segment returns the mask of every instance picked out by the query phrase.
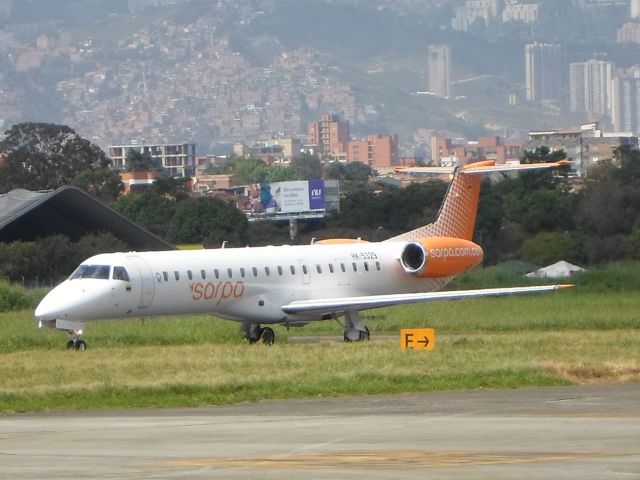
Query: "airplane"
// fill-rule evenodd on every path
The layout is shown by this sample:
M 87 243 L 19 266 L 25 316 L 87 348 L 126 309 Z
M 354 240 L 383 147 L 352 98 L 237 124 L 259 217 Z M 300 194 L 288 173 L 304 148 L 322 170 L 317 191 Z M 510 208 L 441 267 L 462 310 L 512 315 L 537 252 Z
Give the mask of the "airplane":
M 87 321 L 181 314 L 209 314 L 239 322 L 249 343 L 274 344 L 276 334 L 269 325 L 300 326 L 314 321 L 344 318 L 344 341 L 369 340 L 370 333 L 359 313 L 364 310 L 402 304 L 478 297 L 532 294 L 561 289 L 571 285 L 554 285 L 450 291 L 439 291 L 455 277 L 477 266 L 483 260 L 483 249 L 472 241 L 476 218 L 480 188 L 484 175 L 497 172 L 538 170 L 562 167 L 571 162 L 514 165 L 496 165 L 490 160 L 452 169 L 453 177 L 435 222 L 380 242 L 369 242 L 359 239 L 328 239 L 301 246 L 278 246 L 116 253 L 99 254 L 86 260 L 64 281 L 49 292 L 34 311 L 40 327 L 56 328 L 71 334 L 66 348 L 83 351 L 88 346 L 81 337 Z M 411 173 L 426 170 L 419 167 L 402 169 Z

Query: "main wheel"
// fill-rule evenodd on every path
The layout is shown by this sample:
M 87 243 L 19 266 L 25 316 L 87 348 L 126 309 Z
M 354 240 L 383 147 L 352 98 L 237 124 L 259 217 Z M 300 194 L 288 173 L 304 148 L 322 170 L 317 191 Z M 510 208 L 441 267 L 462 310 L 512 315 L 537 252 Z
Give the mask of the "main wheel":
M 275 332 L 269 327 L 265 327 L 263 330 L 261 338 L 263 343 L 267 345 L 272 345 L 275 341 Z
M 263 335 L 264 329 L 260 328 L 256 328 L 247 338 L 250 344 L 254 344 L 258 342 L 259 342 Z
M 75 349 L 75 342 L 73 340 L 69 340 L 66 345 L 66 348 L 69 349 Z
M 359 331 L 359 341 L 369 341 L 370 339 L 370 332 L 368 328 L 368 327 L 365 326 L 365 331 Z
M 87 347 L 87 345 L 83 340 L 79 340 L 75 342 L 75 347 L 74 345 L 75 350 L 80 351 L 85 351 Z

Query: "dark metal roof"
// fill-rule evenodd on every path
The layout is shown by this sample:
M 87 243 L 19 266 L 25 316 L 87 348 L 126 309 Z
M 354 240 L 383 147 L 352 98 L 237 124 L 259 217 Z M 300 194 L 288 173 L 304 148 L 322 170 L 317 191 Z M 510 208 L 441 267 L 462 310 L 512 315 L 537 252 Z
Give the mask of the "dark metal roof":
M 119 213 L 78 188 L 69 186 L 63 186 L 54 191 L 44 192 L 36 192 L 20 189 L 16 189 L 4 194 L 0 194 L 0 242 L 27 241 L 53 234 L 64 234 L 75 240 L 88 233 L 107 231 L 123 241 L 133 250 L 169 250 L 175 247 L 139 226 Z

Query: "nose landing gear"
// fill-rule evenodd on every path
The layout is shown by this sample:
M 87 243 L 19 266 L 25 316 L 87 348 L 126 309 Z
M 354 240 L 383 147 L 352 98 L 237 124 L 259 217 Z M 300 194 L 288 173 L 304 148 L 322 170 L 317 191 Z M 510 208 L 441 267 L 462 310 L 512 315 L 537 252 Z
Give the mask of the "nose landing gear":
M 80 338 L 83 332 L 82 328 L 75 330 L 68 330 L 68 332 L 71 337 L 71 339 L 67 342 L 66 347 L 68 350 L 85 351 L 87 347 L 86 342 Z
M 72 350 L 82 351 L 86 350 L 87 346 L 86 342 L 80 339 L 72 339 L 67 342 L 66 347 L 69 350 L 74 349 Z
M 69 334 L 71 338 L 66 344 L 66 348 L 70 350 L 82 351 L 86 350 L 87 346 L 86 342 L 81 338 L 84 328 L 85 322 L 71 321 L 60 319 L 53 320 L 41 320 L 39 323 L 39 328 L 50 328 L 65 331 Z

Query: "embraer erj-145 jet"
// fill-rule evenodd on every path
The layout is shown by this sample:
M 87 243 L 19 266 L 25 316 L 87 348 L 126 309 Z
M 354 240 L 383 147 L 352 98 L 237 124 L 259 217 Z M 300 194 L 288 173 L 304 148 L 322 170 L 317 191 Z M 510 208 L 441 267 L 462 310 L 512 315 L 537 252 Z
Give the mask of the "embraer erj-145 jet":
M 537 293 L 565 287 L 559 285 L 438 292 L 453 278 L 479 264 L 483 257 L 483 249 L 472 241 L 482 178 L 486 173 L 554 168 L 569 163 L 564 162 L 510 166 L 483 162 L 456 169 L 451 183 L 435 222 L 381 242 L 368 242 L 357 239 L 330 239 L 303 246 L 278 246 L 210 249 L 191 251 L 138 252 L 99 254 L 84 261 L 66 280 L 51 291 L 38 306 L 34 313 L 41 325 L 64 330 L 72 336 L 66 347 L 84 350 L 87 345 L 80 338 L 86 321 L 106 319 L 205 313 L 240 322 L 249 341 L 271 344 L 275 337 L 273 329 L 265 325 L 300 326 L 312 321 L 345 318 L 344 341 L 367 340 L 370 334 L 359 315 L 362 310 L 402 304 L 473 297 Z

